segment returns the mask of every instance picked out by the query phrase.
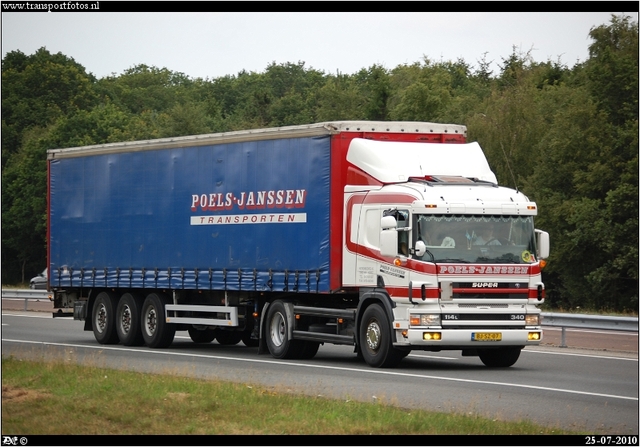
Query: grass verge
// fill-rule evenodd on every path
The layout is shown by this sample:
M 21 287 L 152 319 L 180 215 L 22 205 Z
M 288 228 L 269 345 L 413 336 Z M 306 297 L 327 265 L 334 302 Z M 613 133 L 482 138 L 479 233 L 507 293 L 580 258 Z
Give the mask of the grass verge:
M 167 374 L 148 374 L 71 364 L 60 361 L 37 361 L 2 357 L 2 434 L 59 435 L 129 435 L 133 434 L 200 435 L 280 435 L 287 434 L 310 435 L 459 435 L 464 434 L 487 435 L 548 435 L 577 434 L 556 428 L 542 427 L 526 421 L 516 422 L 487 419 L 482 417 L 403 409 L 381 403 L 367 403 L 300 396 L 258 386 L 188 378 Z

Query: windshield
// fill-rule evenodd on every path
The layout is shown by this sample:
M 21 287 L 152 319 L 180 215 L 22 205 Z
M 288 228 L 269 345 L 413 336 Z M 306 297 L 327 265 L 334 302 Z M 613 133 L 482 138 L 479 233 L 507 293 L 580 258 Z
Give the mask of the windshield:
M 427 251 L 422 257 L 414 256 L 419 259 L 432 262 L 495 263 L 525 264 L 537 261 L 534 256 L 536 252 L 533 216 L 487 216 L 465 215 L 422 215 L 413 215 L 413 247 L 417 241 L 421 241 L 426 245 Z

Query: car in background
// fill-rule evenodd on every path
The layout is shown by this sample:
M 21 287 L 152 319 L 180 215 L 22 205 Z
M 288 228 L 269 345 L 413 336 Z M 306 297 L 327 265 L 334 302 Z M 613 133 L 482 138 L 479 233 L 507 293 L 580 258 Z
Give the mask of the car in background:
M 30 279 L 29 285 L 30 289 L 47 289 L 47 269 L 45 268 L 41 273 L 34 277 Z

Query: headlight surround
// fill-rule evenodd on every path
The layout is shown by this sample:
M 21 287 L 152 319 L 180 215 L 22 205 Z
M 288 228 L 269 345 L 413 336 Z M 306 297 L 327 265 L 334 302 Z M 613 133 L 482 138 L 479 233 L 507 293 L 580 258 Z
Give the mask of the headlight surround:
M 538 314 L 527 314 L 525 317 L 525 324 L 528 326 L 539 326 L 540 324 L 540 315 Z
M 440 314 L 410 314 L 410 326 L 440 326 L 441 323 Z

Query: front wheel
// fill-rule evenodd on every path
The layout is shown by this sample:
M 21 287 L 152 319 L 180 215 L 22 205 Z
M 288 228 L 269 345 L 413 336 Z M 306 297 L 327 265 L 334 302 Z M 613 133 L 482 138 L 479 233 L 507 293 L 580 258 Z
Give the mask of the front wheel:
M 98 294 L 94 302 L 92 310 L 92 326 L 94 335 L 97 341 L 101 344 L 114 344 L 118 343 L 119 339 L 116 329 L 116 314 L 117 296 L 111 292 L 104 291 Z
M 478 350 L 478 354 L 482 362 L 489 367 L 509 367 L 516 363 L 521 353 L 521 347 L 504 347 L 506 348 L 488 349 L 482 349 Z
M 170 303 L 169 298 L 163 294 L 151 293 L 146 298 L 142 307 L 141 324 L 143 337 L 146 345 L 151 348 L 165 348 L 171 345 L 175 335 L 176 325 L 167 323 L 165 317 L 165 305 Z
M 402 352 L 394 348 L 392 344 L 392 339 L 391 326 L 387 316 L 382 307 L 378 304 L 371 304 L 364 312 L 360 329 L 360 350 L 365 361 L 369 366 L 376 367 L 395 367 L 404 357 Z
M 302 346 L 298 355 L 298 359 L 312 359 L 317 353 L 319 349 L 320 343 L 311 341 L 302 341 Z

